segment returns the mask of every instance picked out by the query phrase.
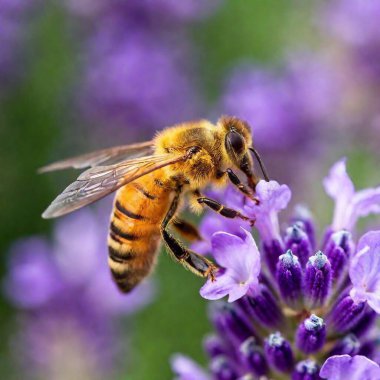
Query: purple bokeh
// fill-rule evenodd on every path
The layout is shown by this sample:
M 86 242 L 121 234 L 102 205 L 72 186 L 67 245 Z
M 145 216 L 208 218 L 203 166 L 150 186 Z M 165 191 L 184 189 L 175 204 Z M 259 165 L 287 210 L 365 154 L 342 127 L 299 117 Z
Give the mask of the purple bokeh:
M 127 295 L 121 294 L 113 282 L 107 263 L 107 220 L 102 213 L 86 209 L 71 215 L 59 221 L 55 227 L 52 242 L 42 237 L 27 238 L 15 243 L 10 251 L 10 259 L 9 270 L 4 283 L 4 293 L 18 310 L 19 330 L 14 339 L 13 346 L 19 361 L 39 377 L 50 378 L 60 367 L 60 355 L 66 360 L 67 374 L 71 371 L 89 371 L 86 378 L 104 378 L 117 371 L 120 355 L 125 354 L 126 347 L 119 342 L 120 329 L 124 318 L 140 309 L 152 299 L 153 291 L 152 284 L 148 280 Z

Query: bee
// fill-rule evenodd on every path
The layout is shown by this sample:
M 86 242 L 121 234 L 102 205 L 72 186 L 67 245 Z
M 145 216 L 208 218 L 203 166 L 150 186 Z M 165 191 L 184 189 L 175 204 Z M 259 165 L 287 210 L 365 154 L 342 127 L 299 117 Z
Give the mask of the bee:
M 182 123 L 165 129 L 151 141 L 101 150 L 54 163 L 42 168 L 40 173 L 69 168 L 81 169 L 88 168 L 54 200 L 42 215 L 43 218 L 54 218 L 71 212 L 96 201 L 111 193 L 116 191 L 110 222 L 108 242 L 109 252 L 108 261 L 113 278 L 121 291 L 127 293 L 149 275 L 156 261 L 160 243 L 163 240 L 169 252 L 175 260 L 197 275 L 215 280 L 217 266 L 208 259 L 185 247 L 169 230 L 171 226 L 190 241 L 202 238 L 196 228 L 187 222 L 178 218 L 183 199 L 187 196 L 191 208 L 196 212 L 207 207 L 225 217 L 255 222 L 239 212 L 203 195 L 202 192 L 208 184 L 219 186 L 229 181 L 248 197 L 256 201 L 254 190 L 259 178 L 254 172 L 252 159 L 249 150 L 254 153 L 262 169 L 265 179 L 268 179 L 260 157 L 252 145 L 252 137 L 249 125 L 236 117 L 222 116 L 215 125 L 206 120 Z M 247 184 L 243 183 L 235 173 L 235 169 L 241 171 L 247 178 Z

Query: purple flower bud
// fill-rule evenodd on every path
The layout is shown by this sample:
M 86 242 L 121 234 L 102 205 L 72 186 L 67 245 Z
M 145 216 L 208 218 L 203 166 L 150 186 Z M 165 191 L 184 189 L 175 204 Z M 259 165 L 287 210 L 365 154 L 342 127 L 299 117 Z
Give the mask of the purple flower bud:
M 282 245 L 282 243 L 278 240 L 272 240 L 270 243 L 266 242 L 263 243 L 263 248 L 264 254 L 263 256 L 265 259 L 270 272 L 274 277 L 276 273 L 276 266 L 278 262 L 279 257 L 285 252 L 285 250 Z
M 373 359 L 374 355 L 378 348 L 379 342 L 376 340 L 371 340 L 362 344 L 358 352 L 358 356 L 359 355 L 365 356 L 371 359 Z M 375 361 L 378 362 L 378 360 Z
M 363 315 L 358 322 L 351 330 L 351 332 L 357 336 L 359 338 L 365 336 L 368 332 L 375 324 L 377 316 L 377 313 L 373 310 L 367 305 L 366 309 Z
M 323 346 L 325 342 L 326 338 L 326 327 L 322 318 L 321 318 L 313 314 L 303 322 L 299 327 L 296 333 L 296 344 L 298 348 L 302 351 L 307 354 L 314 353 L 320 350 Z
M 206 352 L 209 356 L 211 358 L 221 355 L 228 355 L 228 351 L 229 351 L 225 344 L 219 336 L 215 335 L 208 335 L 204 340 L 203 345 Z
M 210 370 L 213 375 L 213 379 L 218 380 L 236 380 L 239 376 L 238 370 L 232 361 L 226 356 L 221 355 L 212 359 L 210 365 Z
M 243 362 L 247 370 L 252 372 L 258 377 L 265 375 L 268 371 L 268 365 L 265 358 L 262 348 L 261 348 L 256 344 L 256 340 L 252 337 L 246 340 L 240 347 L 240 351 Z
M 339 298 L 333 307 L 328 317 L 327 324 L 328 328 L 340 333 L 346 332 L 358 323 L 363 316 L 365 310 L 366 302 L 360 302 L 356 303 L 349 295 L 345 294 Z
M 292 217 L 292 222 L 297 224 L 298 226 L 302 226 L 302 228 L 308 236 L 312 249 L 315 249 L 316 245 L 315 228 L 313 219 L 311 214 L 309 210 L 306 206 L 302 205 L 298 205 L 295 209 L 295 214 L 293 218 Z
M 312 253 L 312 247 L 307 234 L 303 231 L 302 227 L 298 224 L 294 224 L 294 225 L 288 228 L 286 233 L 285 240 L 285 246 L 286 250 L 291 250 L 293 254 L 299 258 L 302 267 L 304 267 Z
M 305 360 L 300 362 L 296 364 L 296 368 L 292 374 L 292 380 L 320 380 L 319 373 L 319 366 L 314 360 L 308 359 Z
M 271 328 L 276 327 L 280 324 L 283 317 L 281 310 L 275 298 L 269 289 L 265 286 L 261 286 L 260 293 L 252 297 L 251 296 L 247 296 L 241 299 L 242 306 L 247 313 L 252 317 L 258 321 L 263 325 Z
M 215 327 L 221 336 L 224 336 L 232 343 L 239 346 L 246 339 L 251 336 L 256 336 L 253 329 L 250 324 L 245 317 L 241 310 L 235 307 L 231 304 L 223 303 L 215 305 L 214 310 L 212 310 L 211 317 L 213 323 Z
M 339 355 L 343 355 L 348 354 L 346 355 L 354 356 L 358 354 L 360 347 L 360 342 L 357 337 L 353 334 L 348 334 L 342 339 L 338 341 L 329 354 L 329 356 Z
M 326 244 L 325 253 L 329 260 L 331 265 L 332 275 L 332 279 L 334 283 L 337 283 L 343 276 L 346 273 L 348 266 L 347 264 L 352 250 L 352 245 L 351 234 L 347 231 L 343 230 L 331 234 L 331 235 Z
M 319 250 L 315 255 L 310 258 L 306 266 L 304 282 L 304 292 L 305 302 L 308 308 L 312 309 L 318 307 L 323 306 L 330 292 L 331 286 L 331 266 L 329 261 L 325 255 Z
M 277 266 L 277 271 L 276 276 L 280 292 L 283 298 L 288 305 L 294 308 L 297 308 L 301 306 L 302 296 L 302 270 L 298 259 L 289 249 L 286 253 L 280 256 Z
M 293 368 L 294 363 L 294 359 L 291 347 L 288 341 L 286 341 L 278 331 L 268 337 L 265 342 L 265 353 L 268 361 L 271 366 L 280 372 L 290 372 Z

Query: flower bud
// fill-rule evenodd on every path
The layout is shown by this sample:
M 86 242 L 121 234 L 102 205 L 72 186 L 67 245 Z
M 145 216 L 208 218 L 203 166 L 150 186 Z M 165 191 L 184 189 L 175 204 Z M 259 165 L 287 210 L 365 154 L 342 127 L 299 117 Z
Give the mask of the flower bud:
M 264 253 L 263 257 L 265 258 L 269 271 L 274 277 L 276 273 L 276 266 L 279 258 L 285 251 L 285 250 L 282 245 L 282 243 L 278 240 L 273 240 L 269 243 L 264 241 L 263 248 Z
M 298 257 L 302 267 L 304 267 L 312 253 L 312 247 L 307 234 L 303 231 L 302 227 L 298 224 L 294 224 L 294 225 L 288 228 L 286 233 L 285 240 L 285 246 L 286 250 L 291 250 L 294 255 Z
M 236 345 L 239 345 L 250 336 L 255 336 L 253 328 L 242 313 L 242 311 L 231 304 L 223 303 L 218 303 L 212 311 L 211 316 L 212 321 L 215 327 L 221 336 L 225 336 L 230 342 Z
M 328 317 L 327 324 L 328 328 L 337 332 L 342 333 L 346 332 L 356 325 L 364 315 L 366 303 L 364 302 L 360 302 L 356 303 L 349 295 L 345 294 L 339 298 L 333 307 Z
M 314 353 L 320 350 L 323 346 L 325 342 L 326 338 L 326 328 L 323 319 L 313 314 L 300 324 L 296 333 L 296 346 L 302 351 L 307 354 Z
M 306 360 L 300 362 L 296 364 L 296 368 L 292 374 L 292 380 L 320 380 L 319 373 L 320 369 L 318 365 L 315 361 L 310 359 L 306 359 Z
M 348 354 L 346 355 L 354 356 L 358 354 L 360 347 L 360 342 L 357 337 L 353 334 L 348 334 L 343 338 L 337 342 L 337 343 L 333 348 L 330 353 L 329 356 L 339 355 L 343 355 Z
M 252 337 L 246 340 L 240 347 L 240 351 L 244 365 L 245 365 L 247 370 L 254 373 L 258 377 L 265 375 L 268 371 L 268 365 L 262 349 L 256 343 L 255 339 Z
M 306 266 L 304 281 L 304 294 L 306 306 L 310 309 L 323 306 L 331 290 L 331 266 L 327 257 L 319 250 L 314 256 L 310 257 Z
M 315 227 L 313 219 L 310 211 L 306 206 L 302 205 L 297 205 L 295 208 L 295 214 L 292 219 L 291 221 L 301 227 L 308 236 L 312 249 L 313 250 L 315 249 L 316 245 L 316 240 Z
M 378 347 L 379 343 L 377 339 L 373 340 L 371 340 L 366 342 L 362 344 L 357 354 L 360 355 L 365 356 L 371 359 L 373 358 L 374 354 L 378 351 Z
M 246 296 L 240 301 L 245 304 L 243 307 L 249 315 L 258 321 L 263 325 L 270 328 L 277 327 L 281 322 L 283 316 L 280 308 L 276 300 L 270 290 L 266 286 L 261 286 L 260 293 L 254 296 Z
M 213 379 L 218 380 L 236 380 L 239 376 L 238 371 L 236 367 L 232 361 L 226 356 L 221 355 L 212 359 L 210 365 L 210 369 L 213 376 Z
M 204 340 L 203 345 L 204 349 L 211 359 L 212 358 L 221 355 L 228 355 L 229 351 L 220 337 L 216 335 L 208 335 Z
M 329 238 L 326 243 L 325 253 L 329 260 L 331 265 L 333 283 L 336 283 L 340 281 L 347 270 L 348 265 L 348 260 L 350 256 L 352 249 L 352 241 L 351 234 L 347 231 L 343 230 L 331 234 Z
M 288 305 L 294 308 L 300 307 L 302 303 L 302 270 L 298 259 L 289 249 L 286 253 L 280 256 L 277 266 L 277 270 L 276 277 L 281 295 L 282 297 Z
M 357 324 L 351 329 L 351 331 L 356 337 L 360 338 L 366 335 L 369 331 L 375 324 L 376 323 L 377 313 L 367 305 L 366 309 L 363 315 L 359 320 Z
M 278 371 L 281 372 L 289 372 L 292 370 L 294 363 L 294 359 L 291 347 L 289 343 L 282 336 L 278 331 L 268 337 L 265 342 L 265 351 L 266 357 L 270 365 Z

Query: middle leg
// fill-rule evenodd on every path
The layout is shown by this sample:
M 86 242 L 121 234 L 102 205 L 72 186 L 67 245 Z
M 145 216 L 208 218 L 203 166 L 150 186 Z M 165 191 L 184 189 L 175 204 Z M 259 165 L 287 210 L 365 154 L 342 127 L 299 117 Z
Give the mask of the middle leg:
M 230 219 L 239 218 L 249 223 L 253 226 L 256 220 L 248 217 L 244 215 L 237 210 L 227 207 L 215 200 L 207 197 L 202 196 L 199 191 L 195 191 L 193 194 L 196 198 L 197 201 L 200 205 L 204 205 L 208 207 L 212 210 L 227 218 L 232 218 Z

